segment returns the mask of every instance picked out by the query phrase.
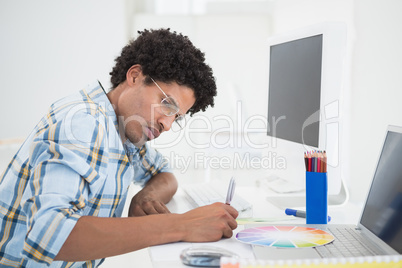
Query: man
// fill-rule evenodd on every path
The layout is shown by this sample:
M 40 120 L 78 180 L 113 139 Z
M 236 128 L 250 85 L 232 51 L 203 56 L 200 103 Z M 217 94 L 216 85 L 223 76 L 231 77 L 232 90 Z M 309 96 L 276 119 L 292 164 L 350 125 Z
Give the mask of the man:
M 184 36 L 163 29 L 141 32 L 139 37 L 124 47 L 111 73 L 112 90 L 106 94 L 98 81 L 75 95 L 59 100 L 51 106 L 47 115 L 43 117 L 12 160 L 0 179 L 0 266 L 21 267 L 91 267 L 99 265 L 105 257 L 121 254 L 154 245 L 178 241 L 212 241 L 231 236 L 236 224 L 237 211 L 230 206 L 220 203 L 195 209 L 183 214 L 171 214 L 165 205 L 177 191 L 177 182 L 162 156 L 147 145 L 146 141 L 156 138 L 175 124 L 182 127 L 185 122 L 185 114 L 193 114 L 214 104 L 213 99 L 216 94 L 216 87 L 211 69 L 205 62 L 204 55 Z M 120 218 L 129 186 L 132 181 L 145 186 L 131 199 L 128 218 Z

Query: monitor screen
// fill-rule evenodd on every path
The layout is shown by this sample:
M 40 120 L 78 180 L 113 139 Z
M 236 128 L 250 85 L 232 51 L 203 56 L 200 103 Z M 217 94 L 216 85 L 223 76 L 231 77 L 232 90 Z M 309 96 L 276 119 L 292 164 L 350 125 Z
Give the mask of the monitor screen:
M 362 216 L 360 223 L 401 254 L 402 254 L 402 166 L 400 162 L 402 158 L 402 133 L 394 132 L 388 132 L 380 157 Z
M 270 46 L 269 79 L 268 112 L 268 135 L 278 138 L 311 146 L 318 147 L 319 143 L 319 117 L 321 90 L 321 79 L 323 38 L 323 34 L 318 34 L 313 36 L 282 43 Z

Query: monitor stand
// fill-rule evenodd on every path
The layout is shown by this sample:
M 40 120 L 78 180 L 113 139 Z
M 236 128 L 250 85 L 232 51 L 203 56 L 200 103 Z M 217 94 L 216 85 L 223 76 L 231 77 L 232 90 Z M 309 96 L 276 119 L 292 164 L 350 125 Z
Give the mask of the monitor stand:
M 273 196 L 268 196 L 266 199 L 267 201 L 281 209 L 291 208 L 306 207 L 305 195 L 283 194 L 279 195 Z M 338 194 L 334 195 L 328 195 L 328 206 L 342 206 L 346 204 L 349 198 L 349 193 L 345 183 L 341 179 L 341 188 Z

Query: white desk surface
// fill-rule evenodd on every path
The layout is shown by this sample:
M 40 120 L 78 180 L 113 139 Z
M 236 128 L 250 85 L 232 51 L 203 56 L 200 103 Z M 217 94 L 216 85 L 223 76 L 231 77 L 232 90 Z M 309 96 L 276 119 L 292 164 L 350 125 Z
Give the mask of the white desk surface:
M 151 247 L 150 248 L 106 259 L 102 266 L 103 268 L 120 267 L 164 268 L 177 267 L 189 267 L 182 264 L 179 257 L 182 250 L 191 246 L 203 244 L 226 248 L 236 253 L 242 258 L 253 259 L 254 257 L 250 245 L 244 244 L 236 240 L 235 234 L 244 229 L 244 225 L 239 225 L 235 231 L 233 237 L 228 239 L 223 239 L 217 242 L 207 243 L 191 243 L 181 242 Z M 267 190 L 262 188 L 239 186 L 235 192 L 253 204 L 253 217 L 271 219 L 267 224 L 305 224 L 305 219 L 285 215 L 284 211 L 266 201 L 266 196 L 271 193 Z M 333 218 L 329 224 L 337 224 L 341 223 L 356 224 L 360 216 L 362 206 L 350 203 L 340 207 L 329 207 L 329 215 Z M 173 212 L 182 213 L 189 209 L 188 203 L 185 199 L 183 191 L 180 188 L 167 207 Z

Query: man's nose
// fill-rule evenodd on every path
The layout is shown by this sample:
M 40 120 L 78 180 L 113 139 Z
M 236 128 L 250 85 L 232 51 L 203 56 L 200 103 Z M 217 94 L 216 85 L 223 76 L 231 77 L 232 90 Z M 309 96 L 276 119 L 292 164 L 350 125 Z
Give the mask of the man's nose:
M 168 131 L 170 130 L 173 123 L 174 123 L 175 117 L 176 116 L 166 116 L 164 115 L 159 119 L 159 123 L 163 125 L 163 131 Z

